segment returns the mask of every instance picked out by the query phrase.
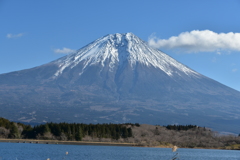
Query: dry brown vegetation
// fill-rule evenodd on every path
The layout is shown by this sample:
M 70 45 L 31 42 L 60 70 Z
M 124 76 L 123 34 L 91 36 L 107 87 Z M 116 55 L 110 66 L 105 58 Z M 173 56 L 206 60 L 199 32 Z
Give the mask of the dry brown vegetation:
M 193 148 L 224 148 L 233 149 L 232 146 L 235 145 L 240 144 L 240 138 L 239 136 L 231 135 L 221 135 L 216 132 L 212 131 L 209 129 L 198 127 L 192 129 L 186 130 L 170 130 L 165 127 L 143 124 L 139 127 L 134 126 L 132 129 L 133 133 L 133 138 L 128 138 L 128 142 L 132 142 L 142 146 L 167 146 L 172 147 L 172 145 L 175 145 L 180 147 Z M 240 149 L 240 147 L 238 148 L 235 147 L 235 149 Z
M 90 141 L 113 142 L 121 142 L 132 143 L 137 146 L 158 147 L 171 147 L 175 145 L 182 148 L 208 148 L 231 149 L 240 149 L 240 137 L 235 135 L 221 135 L 218 133 L 202 127 L 197 127 L 192 129 L 186 130 L 170 130 L 165 127 L 161 126 L 157 126 L 151 125 L 143 124 L 139 127 L 135 126 L 127 126 L 132 127 L 133 137 L 128 137 L 130 138 L 116 140 L 110 139 L 106 139 L 92 138 L 87 136 L 82 139 L 85 141 Z

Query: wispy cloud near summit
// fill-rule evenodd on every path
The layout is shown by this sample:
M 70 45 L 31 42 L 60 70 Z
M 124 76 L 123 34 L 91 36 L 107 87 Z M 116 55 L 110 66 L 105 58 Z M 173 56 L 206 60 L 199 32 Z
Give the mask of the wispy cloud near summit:
M 18 38 L 23 36 L 24 34 L 25 33 L 20 33 L 18 34 L 7 34 L 6 37 L 10 39 L 11 38 Z
M 61 49 L 54 49 L 55 54 L 56 53 L 63 54 L 68 54 L 73 52 L 76 51 L 68 48 L 63 47 L 65 48 Z
M 231 32 L 227 33 L 216 33 L 212 31 L 208 30 L 198 31 L 200 30 L 194 30 L 190 32 L 184 32 L 180 34 L 177 36 L 173 36 L 168 39 L 160 39 L 155 36 L 150 37 L 148 42 L 150 46 L 160 49 L 173 49 L 179 51 L 183 51 L 188 53 L 195 52 L 209 52 L 216 51 L 218 52 L 222 50 L 233 51 L 240 51 L 240 33 L 235 33 Z

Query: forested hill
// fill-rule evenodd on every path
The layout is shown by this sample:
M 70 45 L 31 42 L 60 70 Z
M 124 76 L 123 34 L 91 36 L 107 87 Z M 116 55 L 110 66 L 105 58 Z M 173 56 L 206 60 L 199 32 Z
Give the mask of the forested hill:
M 136 146 L 153 146 L 170 147 L 176 144 L 178 147 L 197 148 L 210 148 L 233 149 L 240 149 L 240 136 L 232 135 L 221 135 L 218 133 L 204 127 L 200 127 L 195 125 L 171 125 L 165 126 L 141 124 L 141 125 L 137 123 L 133 124 L 129 123 L 121 124 L 92 124 L 70 123 L 48 123 L 35 126 L 26 125 L 21 123 L 10 122 L 9 120 L 0 117 L 0 138 L 7 139 L 7 138 L 16 139 L 28 139 L 51 140 L 74 141 L 97 142 L 106 142 L 131 143 Z
M 132 137 L 132 126 L 139 126 L 139 124 L 127 124 L 129 123 L 123 124 L 93 124 L 71 123 L 48 123 L 35 126 L 34 127 L 20 123 L 15 123 L 3 118 L 0 118 L 0 137 L 3 138 L 11 138 L 34 139 L 49 139 L 68 140 L 72 140 L 81 141 L 83 137 L 90 136 L 90 137 L 105 138 L 109 138 L 117 140 L 121 138 L 125 138 Z

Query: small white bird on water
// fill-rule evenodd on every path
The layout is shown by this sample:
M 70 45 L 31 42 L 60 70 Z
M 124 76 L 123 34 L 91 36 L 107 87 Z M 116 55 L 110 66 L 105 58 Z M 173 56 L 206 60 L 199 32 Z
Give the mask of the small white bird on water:
M 173 146 L 172 151 L 172 152 L 176 152 L 178 148 L 177 146 Z

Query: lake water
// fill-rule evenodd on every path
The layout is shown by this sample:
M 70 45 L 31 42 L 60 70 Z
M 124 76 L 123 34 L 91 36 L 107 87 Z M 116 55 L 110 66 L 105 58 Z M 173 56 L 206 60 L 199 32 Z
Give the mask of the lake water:
M 51 160 L 63 160 L 61 159 L 70 160 L 170 160 L 175 153 L 172 153 L 171 149 L 167 148 L 154 148 L 132 147 L 108 146 L 101 146 L 79 145 L 68 145 L 40 144 L 18 143 L 0 143 L 0 160 L 47 160 L 48 158 Z M 178 158 L 181 160 L 240 160 L 240 151 L 222 150 L 198 149 L 183 149 L 179 148 L 177 152 L 178 152 Z M 68 152 L 68 155 L 65 153 Z

